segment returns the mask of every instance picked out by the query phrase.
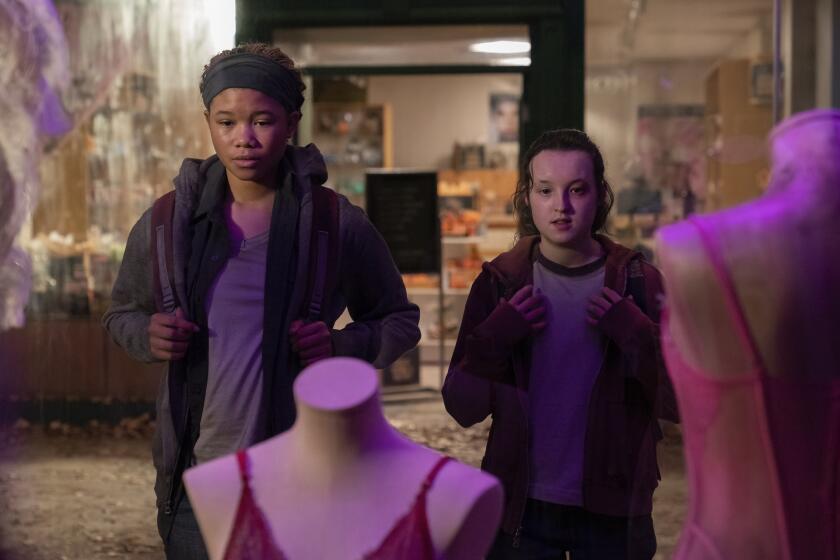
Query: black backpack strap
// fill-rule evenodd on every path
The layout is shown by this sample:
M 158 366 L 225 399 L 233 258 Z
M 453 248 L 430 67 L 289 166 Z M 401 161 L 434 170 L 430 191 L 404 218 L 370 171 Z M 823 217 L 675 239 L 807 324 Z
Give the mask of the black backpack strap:
M 156 200 L 152 208 L 151 221 L 151 251 L 153 270 L 154 293 L 156 309 L 160 312 L 173 313 L 178 305 L 177 296 L 174 289 L 173 235 L 172 229 L 175 201 L 175 191 L 173 190 Z
M 332 189 L 319 185 L 312 188 L 313 210 L 312 233 L 310 241 L 309 269 L 307 294 L 304 301 L 303 314 L 308 322 L 321 320 L 326 303 L 337 285 L 338 273 L 336 267 L 338 262 L 339 228 L 338 195 Z

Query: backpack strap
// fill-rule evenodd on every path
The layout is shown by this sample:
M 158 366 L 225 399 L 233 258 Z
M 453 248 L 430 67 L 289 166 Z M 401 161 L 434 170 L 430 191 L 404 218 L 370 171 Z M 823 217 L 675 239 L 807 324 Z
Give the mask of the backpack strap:
M 627 289 L 628 295 L 632 295 L 634 303 L 647 315 L 647 307 L 644 274 L 642 268 L 642 261 L 641 257 L 636 257 L 631 260 L 628 266 L 628 272 Z
M 151 241 L 151 251 L 153 270 L 154 293 L 156 309 L 160 312 L 173 313 L 178 305 L 177 297 L 174 288 L 173 234 L 172 229 L 175 201 L 175 192 L 174 189 L 156 200 L 152 208 L 151 223 L 152 232 Z
M 661 382 L 657 390 L 655 408 L 657 418 L 674 422 L 678 421 L 679 416 L 674 389 L 666 374 L 666 379 Z M 628 265 L 628 294 L 633 296 L 634 303 L 647 315 L 647 307 L 644 274 L 642 268 L 642 257 L 636 257 Z M 654 425 L 654 437 L 658 441 L 664 437 L 660 426 L 657 421 Z
M 334 190 L 317 184 L 312 190 L 313 215 L 309 262 L 308 285 L 306 297 L 304 301 L 303 313 L 307 321 L 316 321 L 321 320 L 325 303 L 337 285 L 338 273 L 336 269 L 338 259 L 339 227 L 338 197 Z

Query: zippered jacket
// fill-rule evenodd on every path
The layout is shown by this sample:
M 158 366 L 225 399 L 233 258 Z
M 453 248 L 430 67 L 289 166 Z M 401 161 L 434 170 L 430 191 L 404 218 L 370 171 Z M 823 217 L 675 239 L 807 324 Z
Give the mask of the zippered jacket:
M 663 292 L 661 276 L 657 269 L 642 259 L 642 255 L 601 236 L 596 237 L 607 253 L 604 284 L 626 297 L 631 267 L 643 274 L 646 313 L 626 298 L 608 310 L 598 325 L 605 339 L 606 355 L 591 392 L 584 446 L 583 507 L 590 512 L 616 516 L 648 515 L 652 508 L 652 495 L 659 478 L 656 456 L 656 443 L 661 437 L 657 417 L 677 421 L 676 405 L 659 346 L 659 300 Z M 481 468 L 501 479 L 506 494 L 502 530 L 514 535 L 521 524 L 528 495 L 529 475 L 529 417 L 528 390 L 531 354 L 530 324 L 508 303 L 499 304 L 502 296 L 508 301 L 521 287 L 533 283 L 533 264 L 539 252 L 539 236 L 521 238 L 513 248 L 485 265 L 471 289 L 448 373 L 442 390 L 445 407 L 461 426 L 468 427 L 492 416 L 492 423 Z M 638 266 L 629 265 L 638 258 Z
M 228 236 L 223 207 L 227 186 L 225 169 L 215 155 L 207 160 L 186 159 L 174 181 L 176 197 L 172 222 L 174 291 L 186 314 L 201 330 L 192 337 L 185 359 L 171 362 L 158 392 L 156 430 L 153 453 L 157 476 L 155 487 L 162 537 L 168 535 L 172 509 L 181 489 L 181 474 L 190 459 L 188 454 L 196 438 L 206 391 L 208 348 L 205 296 L 227 260 Z M 290 346 L 288 333 L 291 322 L 303 316 L 307 289 L 313 216 L 312 188 L 327 180 L 323 156 L 314 145 L 303 147 L 287 146 L 283 161 L 284 182 L 273 209 L 266 267 L 262 352 L 264 381 L 261 408 L 266 421 L 260 440 L 289 429 L 296 417 L 291 385 L 301 368 Z M 337 259 L 329 268 L 339 272 L 334 291 L 324 295 L 322 317 L 330 330 L 334 355 L 358 357 L 381 369 L 415 346 L 419 338 L 419 308 L 408 301 L 404 285 L 385 242 L 361 209 L 338 194 L 339 241 Z M 146 362 L 156 361 L 149 348 L 148 326 L 155 307 L 151 257 L 151 209 L 143 215 L 130 232 L 122 264 L 112 292 L 112 302 L 102 321 L 112 338 L 134 358 Z M 332 327 L 346 308 L 353 321 L 338 331 Z

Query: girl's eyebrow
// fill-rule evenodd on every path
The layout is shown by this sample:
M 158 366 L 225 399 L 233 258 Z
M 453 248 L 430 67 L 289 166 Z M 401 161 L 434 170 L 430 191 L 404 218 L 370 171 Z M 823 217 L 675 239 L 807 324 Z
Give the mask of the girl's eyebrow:
M 580 183 L 584 185 L 589 186 L 589 184 L 584 177 L 579 177 L 581 178 L 576 178 L 566 183 L 566 187 Z M 535 185 L 542 185 L 553 186 L 553 183 L 551 181 L 544 179 L 540 179 L 536 181 Z

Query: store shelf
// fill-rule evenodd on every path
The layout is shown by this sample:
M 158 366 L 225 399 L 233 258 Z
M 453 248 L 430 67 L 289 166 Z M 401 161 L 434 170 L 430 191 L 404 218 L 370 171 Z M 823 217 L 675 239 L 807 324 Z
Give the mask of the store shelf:
M 438 295 L 440 289 L 436 287 L 407 287 L 406 290 L 408 295 Z
M 470 244 L 477 244 L 482 242 L 483 238 L 482 236 L 466 236 L 462 237 L 456 236 L 444 236 L 441 238 L 443 244 L 457 245 Z
M 470 292 L 470 288 L 444 288 L 444 295 L 468 295 Z
M 392 116 L 390 106 L 386 104 L 341 103 L 317 102 L 313 106 L 313 121 L 312 140 L 319 148 L 324 157 L 329 174 L 331 186 L 338 192 L 345 195 L 355 204 L 364 206 L 365 171 L 370 168 L 389 168 L 393 166 Z
M 753 85 L 750 81 L 753 65 L 762 62 L 745 59 L 730 59 L 720 62 L 706 78 L 706 107 L 705 112 L 707 149 L 717 156 L 706 158 L 707 164 L 706 174 L 707 178 L 706 210 L 725 209 L 751 200 L 763 194 L 770 164 L 766 154 L 750 158 L 735 158 L 728 153 L 727 146 L 743 145 L 746 140 L 760 144 L 773 127 L 772 108 L 769 103 L 756 102 L 751 96 Z

